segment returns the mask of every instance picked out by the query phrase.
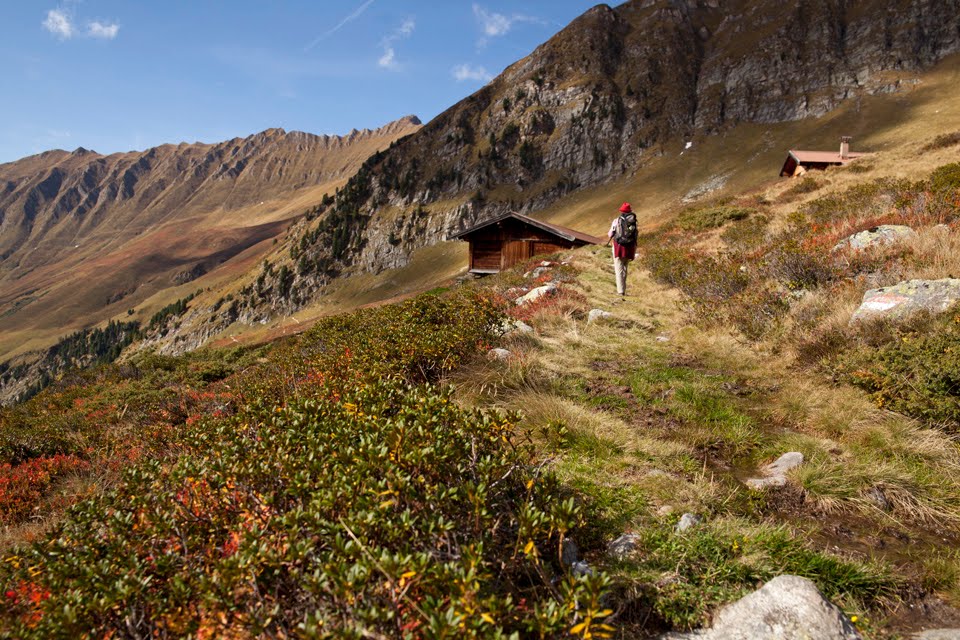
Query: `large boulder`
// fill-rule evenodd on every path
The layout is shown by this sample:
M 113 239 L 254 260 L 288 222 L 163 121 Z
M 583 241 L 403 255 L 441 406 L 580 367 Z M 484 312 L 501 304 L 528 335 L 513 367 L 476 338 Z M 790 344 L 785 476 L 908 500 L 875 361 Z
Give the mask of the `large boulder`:
M 901 225 L 881 225 L 854 234 L 844 239 L 834 246 L 833 251 L 839 251 L 845 249 L 849 249 L 855 252 L 878 246 L 895 244 L 913 238 L 917 237 L 917 233 L 909 226 Z
M 721 609 L 714 617 L 711 628 L 684 634 L 668 634 L 663 640 L 860 640 L 861 636 L 840 609 L 826 599 L 811 580 L 797 576 L 783 575 L 770 580 L 761 589 Z
M 919 311 L 927 311 L 933 314 L 943 313 L 960 299 L 960 279 L 947 278 L 936 280 L 911 280 L 888 287 L 869 290 L 865 293 L 861 304 L 851 318 L 851 323 L 878 318 L 902 319 Z

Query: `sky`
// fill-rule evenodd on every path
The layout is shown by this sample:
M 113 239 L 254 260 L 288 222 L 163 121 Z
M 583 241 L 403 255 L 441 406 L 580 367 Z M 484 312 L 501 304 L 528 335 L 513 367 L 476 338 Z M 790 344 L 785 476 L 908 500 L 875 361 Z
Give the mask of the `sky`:
M 351 129 L 375 128 L 406 115 L 415 114 L 425 122 L 475 91 L 595 4 L 595 0 L 466 1 L 456 0 L 258 0 L 160 0 L 133 2 L 126 0 L 6 0 L 0 25 L 0 59 L 5 70 L 0 86 L 0 164 L 51 149 L 91 149 L 104 154 L 182 142 L 217 142 L 275 127 L 321 134 L 347 134 Z

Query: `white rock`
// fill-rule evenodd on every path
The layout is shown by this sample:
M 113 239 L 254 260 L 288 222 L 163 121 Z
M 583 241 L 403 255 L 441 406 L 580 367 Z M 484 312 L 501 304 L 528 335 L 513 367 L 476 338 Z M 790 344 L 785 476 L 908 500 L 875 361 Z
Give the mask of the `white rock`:
M 789 452 L 782 455 L 775 461 L 765 468 L 769 475 L 783 475 L 790 470 L 799 466 L 804 462 L 804 455 L 800 452 Z
M 505 320 L 500 326 L 500 331 L 501 335 L 508 335 L 512 333 L 530 334 L 534 332 L 534 328 L 522 321 L 518 320 Z
M 657 342 L 665 343 L 670 341 L 670 337 L 669 337 L 665 335 L 660 335 L 655 338 Z
M 684 513 L 681 517 L 675 528 L 676 532 L 684 532 L 702 523 L 704 519 L 700 516 L 692 513 Z
M 854 251 L 861 251 L 871 247 L 895 244 L 913 238 L 917 237 L 917 233 L 909 226 L 901 225 L 881 225 L 854 234 L 846 238 L 833 247 L 833 251 L 838 251 L 849 248 Z
M 597 321 L 603 319 L 610 318 L 614 315 L 607 311 L 600 309 L 591 309 L 588 314 L 588 324 L 591 324 Z
M 928 630 L 915 634 L 910 637 L 914 640 L 960 640 L 960 629 L 956 628 L 952 629 L 936 629 Z
M 579 561 L 571 564 L 571 570 L 573 574 L 577 576 L 590 575 L 590 576 L 594 575 L 594 570 L 589 566 L 587 562 L 583 561 Z
M 487 357 L 492 360 L 503 361 L 509 360 L 512 356 L 512 352 L 506 349 L 500 348 L 495 348 L 488 351 Z
M 771 580 L 757 591 L 721 609 L 713 616 L 713 627 L 687 634 L 667 634 L 663 639 L 678 640 L 860 640 L 861 636 L 840 609 L 824 598 L 812 581 L 798 576 L 782 575 Z
M 536 301 L 542 297 L 555 294 L 558 288 L 554 283 L 549 283 L 532 290 L 526 294 L 516 299 L 516 304 L 521 305 Z
M 745 482 L 749 487 L 759 490 L 769 487 L 779 487 L 784 486 L 787 482 L 786 473 L 790 470 L 802 464 L 804 460 L 803 454 L 799 452 L 790 452 L 782 455 L 775 461 L 762 469 L 763 477 L 757 478 L 750 478 Z
M 616 559 L 621 560 L 627 556 L 636 549 L 641 539 L 639 535 L 635 534 L 624 534 L 609 543 L 608 548 L 608 554 Z

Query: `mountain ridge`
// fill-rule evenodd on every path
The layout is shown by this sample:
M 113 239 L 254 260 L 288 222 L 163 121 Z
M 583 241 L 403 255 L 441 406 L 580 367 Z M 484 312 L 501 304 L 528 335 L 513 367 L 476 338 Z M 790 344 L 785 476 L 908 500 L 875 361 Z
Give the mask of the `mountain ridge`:
M 177 273 L 194 271 L 201 274 L 281 232 L 288 223 L 351 175 L 366 157 L 419 127 L 416 116 L 406 116 L 375 130 L 355 130 L 343 136 L 325 136 L 272 129 L 219 143 L 167 144 L 137 152 L 124 152 L 105 156 L 82 148 L 71 152 L 53 150 L 0 166 L 0 311 L 8 344 L 20 342 L 12 335 L 32 328 L 53 332 L 78 328 L 113 316 L 121 299 L 130 308 L 168 285 Z M 0 334 L 0 351 L 5 351 L 4 336 Z

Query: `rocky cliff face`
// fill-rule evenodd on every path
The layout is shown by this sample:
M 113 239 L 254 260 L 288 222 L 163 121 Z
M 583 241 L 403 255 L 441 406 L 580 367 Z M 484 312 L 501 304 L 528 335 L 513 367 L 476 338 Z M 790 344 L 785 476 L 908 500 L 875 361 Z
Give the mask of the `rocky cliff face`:
M 236 317 L 256 318 L 294 309 L 332 278 L 352 270 L 373 272 L 404 265 L 414 249 L 440 241 L 454 231 L 509 209 L 527 211 L 540 209 L 573 190 L 602 183 L 636 168 L 664 142 L 694 135 L 709 135 L 743 122 L 773 123 L 821 115 L 853 96 L 897 89 L 881 72 L 921 69 L 960 49 L 960 3 L 956 0 L 790 0 L 786 2 L 715 0 L 633 0 L 614 9 L 606 5 L 596 6 L 478 92 L 454 106 L 386 152 L 371 158 L 329 209 L 318 212 L 319 221 L 296 229 L 290 252 L 293 263 L 287 271 L 263 270 L 256 290 L 247 290 Z

